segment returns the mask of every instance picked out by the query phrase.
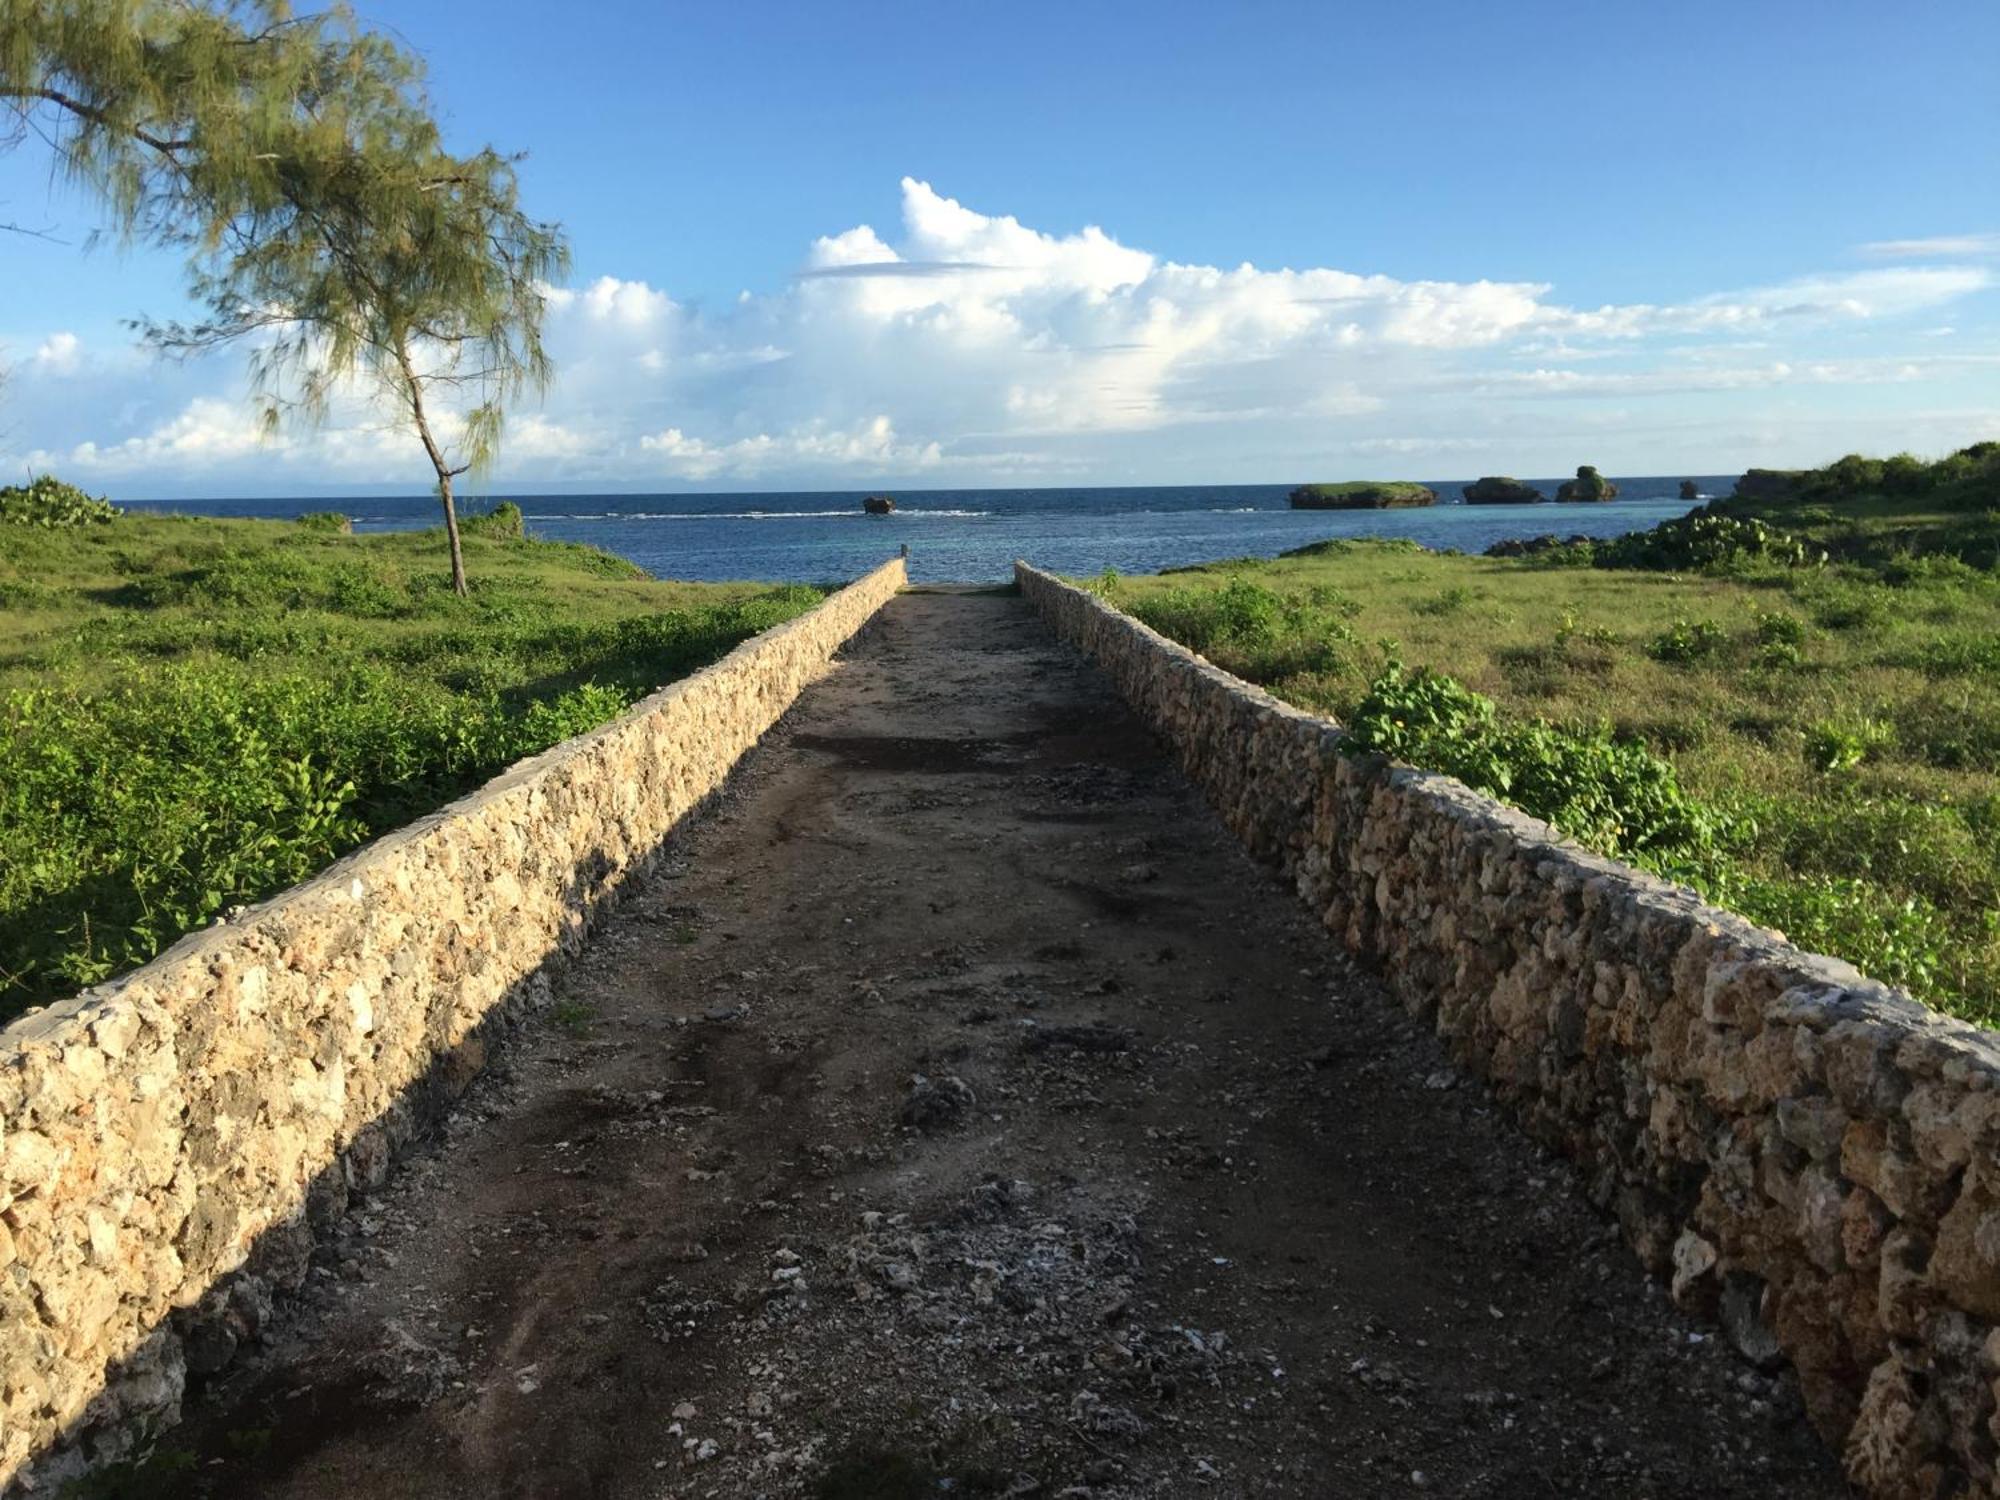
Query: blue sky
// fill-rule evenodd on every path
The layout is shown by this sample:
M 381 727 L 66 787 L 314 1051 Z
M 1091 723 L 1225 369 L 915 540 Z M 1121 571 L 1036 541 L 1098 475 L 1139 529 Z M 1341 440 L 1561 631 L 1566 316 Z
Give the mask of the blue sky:
M 1514 471 L 1704 472 L 1823 459 L 1854 447 L 1935 452 L 2000 432 L 2000 15 L 1990 0 L 1898 7 L 1841 3 L 1300 5 L 538 4 L 359 0 L 361 14 L 424 53 L 453 141 L 527 150 L 525 199 L 571 231 L 576 274 L 549 312 L 562 373 L 543 406 L 519 413 L 492 486 L 639 489 L 1243 481 Z M 0 467 L 48 466 L 121 496 L 421 488 L 422 456 L 355 396 L 324 433 L 257 437 L 236 355 L 168 367 L 133 349 L 121 319 L 178 309 L 179 267 L 167 256 L 81 249 L 96 212 L 59 186 L 32 140 L 0 158 L 0 216 L 57 237 L 0 236 Z

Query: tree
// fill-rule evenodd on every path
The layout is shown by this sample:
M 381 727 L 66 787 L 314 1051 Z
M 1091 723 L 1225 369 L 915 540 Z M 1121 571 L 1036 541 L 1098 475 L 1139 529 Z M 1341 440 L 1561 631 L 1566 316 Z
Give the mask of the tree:
M 16 107 L 15 143 L 32 131 L 49 142 L 69 175 L 106 201 L 120 236 L 176 247 L 188 255 L 192 291 L 209 316 L 195 323 L 141 323 L 156 346 L 182 352 L 253 338 L 252 368 L 271 423 L 290 413 L 323 420 L 334 394 L 351 387 L 383 395 L 419 438 L 437 477 L 457 592 L 466 592 L 452 481 L 493 456 L 507 398 L 545 382 L 551 370 L 540 339 L 544 284 L 568 264 L 560 229 L 520 211 L 513 160 L 488 149 L 463 157 L 446 152 L 423 89 L 421 63 L 385 38 L 361 29 L 344 5 L 298 17 L 278 0 L 0 0 L 0 97 Z M 453 400 L 476 389 L 478 401 L 461 413 Z

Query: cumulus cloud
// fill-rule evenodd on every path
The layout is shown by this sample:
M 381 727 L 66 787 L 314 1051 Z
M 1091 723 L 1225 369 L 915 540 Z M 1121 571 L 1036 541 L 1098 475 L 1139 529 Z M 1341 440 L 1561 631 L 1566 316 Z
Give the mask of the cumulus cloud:
M 1565 411 L 1540 430 L 1554 433 L 1588 401 L 1672 400 L 1712 392 L 1950 380 L 1965 368 L 1892 350 L 1815 352 L 1813 340 L 1863 338 L 1989 291 L 1994 274 L 1982 265 L 1882 265 L 1673 301 L 1571 306 L 1542 281 L 1403 279 L 1374 270 L 1185 264 L 1126 244 L 1101 226 L 1053 232 L 970 207 L 915 179 L 905 179 L 895 228 L 860 224 L 813 239 L 786 283 L 714 307 L 627 274 L 549 290 L 548 340 L 560 372 L 544 407 L 513 418 L 496 477 L 504 483 L 808 485 L 1035 478 L 1204 478 L 1281 469 L 1314 454 L 1406 457 L 1504 450 L 1509 436 L 1469 436 L 1469 406 L 1504 401 L 1512 439 L 1536 429 L 1524 411 Z M 323 434 L 260 442 L 241 396 L 213 369 L 134 394 L 132 373 L 69 440 L 42 445 L 57 461 L 117 474 L 250 472 L 415 484 L 428 480 L 420 453 L 379 416 L 355 408 Z M 1974 235 L 1929 255 L 1901 241 L 1897 259 L 1967 257 Z M 42 403 L 51 430 L 78 425 L 77 402 Z M 41 348 L 74 361 L 78 345 L 51 334 Z
M 39 344 L 33 356 L 33 364 L 38 372 L 53 374 L 65 374 L 74 371 L 81 363 L 81 340 L 74 332 L 58 331 L 50 334 Z
M 883 414 L 844 432 L 816 426 L 777 435 L 762 433 L 718 445 L 671 428 L 639 438 L 641 451 L 657 456 L 671 472 L 688 479 L 706 479 L 722 475 L 747 478 L 790 464 L 808 464 L 836 473 L 852 470 L 910 472 L 934 468 L 943 461 L 939 443 L 904 443 L 897 438 L 891 418 Z
M 158 470 L 182 473 L 193 467 L 205 468 L 285 446 L 282 437 L 268 443 L 260 417 L 246 404 L 215 397 L 198 397 L 172 419 L 121 441 L 103 444 L 87 439 L 62 451 L 34 450 L 27 457 L 34 469 L 60 468 L 99 477 L 135 476 Z

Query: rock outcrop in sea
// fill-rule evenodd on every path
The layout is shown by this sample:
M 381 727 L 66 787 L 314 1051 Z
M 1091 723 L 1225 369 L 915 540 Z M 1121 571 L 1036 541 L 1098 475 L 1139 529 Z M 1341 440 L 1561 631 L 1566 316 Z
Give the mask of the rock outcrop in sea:
M 1691 480 L 1682 480 L 1679 487 L 1679 498 L 1684 501 L 1696 501 L 1700 499 L 1700 492 L 1695 482 Z
M 1593 465 L 1580 465 L 1577 470 L 1575 479 L 1564 482 L 1559 488 L 1555 499 L 1560 502 L 1596 502 L 1616 499 L 1619 487 L 1613 482 L 1606 480 Z
M 1512 504 L 1545 502 L 1548 498 L 1534 487 L 1512 477 L 1486 476 L 1463 488 L 1463 496 L 1467 504 Z
M 885 495 L 874 495 L 864 498 L 862 504 L 865 511 L 872 515 L 886 515 L 892 513 L 896 507 L 892 497 Z
M 1304 484 L 1291 491 L 1289 497 L 1291 507 L 1297 509 L 1358 509 L 1432 506 L 1438 499 L 1434 490 L 1412 482 L 1387 482 L 1361 481 L 1336 484 Z

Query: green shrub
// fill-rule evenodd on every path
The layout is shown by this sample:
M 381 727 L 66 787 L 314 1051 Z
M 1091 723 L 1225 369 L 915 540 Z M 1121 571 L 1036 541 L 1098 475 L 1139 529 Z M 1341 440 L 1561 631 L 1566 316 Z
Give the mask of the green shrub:
M 1656 659 L 1670 664 L 1687 665 L 1709 660 L 1720 654 L 1729 642 L 1726 632 L 1713 621 L 1680 619 L 1648 646 L 1648 653 Z
M 1899 659 L 1933 678 L 1970 675 L 1990 675 L 2000 680 L 2000 634 L 1974 634 L 1944 635 L 1925 642 L 1914 652 Z
M 317 533 L 352 534 L 353 528 L 352 519 L 344 513 L 333 511 L 302 513 L 294 523 L 304 530 Z
M 1806 734 L 1804 753 L 1809 766 L 1823 775 L 1851 769 L 1895 742 L 1895 735 L 1892 727 L 1873 718 L 1848 722 L 1820 721 L 1811 726 Z
M 526 535 L 524 516 L 518 503 L 503 500 L 487 512 L 468 515 L 461 519 L 460 526 L 462 534 L 504 541 L 524 539 Z
M 1793 615 L 1780 611 L 1753 610 L 1756 637 L 1759 644 L 1801 646 L 1806 638 L 1807 628 L 1804 621 Z
M 91 496 L 77 487 L 58 480 L 50 474 L 32 478 L 26 485 L 0 487 L 0 523 L 52 528 L 83 526 L 111 521 L 123 513 L 105 499 Z
M 1349 720 L 1345 748 L 1351 753 L 1374 753 L 1448 774 L 1552 824 L 1567 835 L 1604 853 L 1646 858 L 1658 868 L 1696 867 L 1713 857 L 1722 821 L 1686 796 L 1671 765 L 1634 740 L 1617 739 L 1605 725 L 1561 727 L 1541 722 L 1508 723 L 1500 719 L 1492 702 L 1447 676 L 1420 667 L 1412 672 L 1393 660 L 1375 680 Z
M 1436 617 L 1448 616 L 1462 611 L 1476 596 L 1473 590 L 1461 585 L 1454 585 L 1427 599 L 1416 602 L 1410 607 L 1418 614 Z
M 1727 571 L 1751 565 L 1791 568 L 1817 567 L 1826 561 L 1825 552 L 1756 519 L 1734 517 L 1705 507 L 1645 531 L 1591 544 L 1591 561 L 1595 567 L 1672 571 Z
M 1905 750 L 1930 765 L 1945 770 L 2000 773 L 2000 695 L 1968 687 L 1934 690 L 1896 706 L 1898 739 Z

